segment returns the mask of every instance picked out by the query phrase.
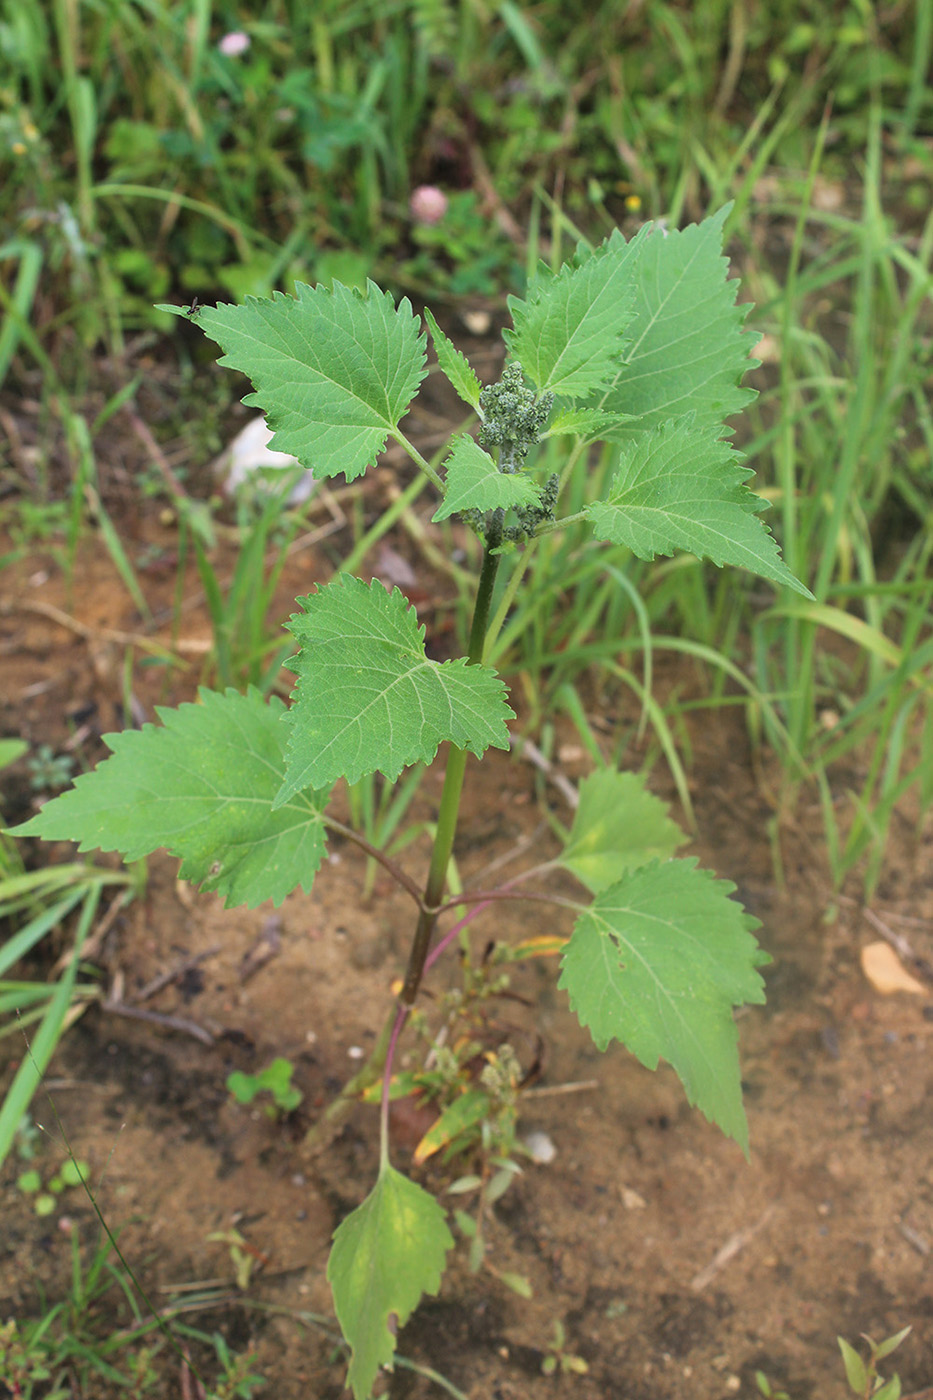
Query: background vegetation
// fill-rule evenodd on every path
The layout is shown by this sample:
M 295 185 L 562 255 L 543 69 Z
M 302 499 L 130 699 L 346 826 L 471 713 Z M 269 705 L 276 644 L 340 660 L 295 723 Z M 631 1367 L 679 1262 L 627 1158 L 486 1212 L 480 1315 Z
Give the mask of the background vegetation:
M 146 634 L 151 612 L 141 562 L 120 525 L 129 513 L 169 501 L 179 517 L 178 577 L 195 557 L 215 633 L 208 673 L 219 682 L 275 685 L 280 657 L 266 554 L 303 528 L 298 512 L 217 505 L 200 469 L 230 435 L 228 379 L 152 303 L 238 299 L 305 281 L 379 282 L 447 314 L 455 339 L 476 312 L 496 319 L 539 256 L 557 266 L 577 242 L 656 218 L 678 226 L 732 201 L 729 247 L 763 341 L 743 443 L 789 566 L 817 595 L 810 605 L 682 558 L 641 564 L 614 548 L 585 563 L 572 536 L 539 551 L 523 611 L 500 610 L 496 661 L 524 699 L 526 729 L 546 744 L 556 713 L 569 715 L 596 762 L 610 754 L 588 717 L 594 687 L 633 692 L 650 724 L 646 764 L 664 754 L 689 816 L 687 707 L 740 704 L 772 785 L 776 871 L 780 877 L 780 829 L 803 795 L 822 804 L 830 872 L 837 890 L 852 871 L 869 898 L 879 884 L 892 831 L 918 829 L 933 795 L 933 580 L 933 423 L 931 419 L 933 111 L 933 1 L 607 0 L 586 14 L 557 0 L 269 0 L 260 7 L 203 0 L 0 0 L 0 513 L 0 574 L 39 547 L 67 574 L 90 531 L 111 554 Z M 72 908 L 100 888 L 93 870 L 76 867 L 69 887 L 24 874 L 17 851 L 0 847 L 0 912 L 20 916 L 23 947 L 46 934 L 64 897 Z M 665 651 L 694 657 L 697 681 L 688 700 L 659 690 L 652 678 Z M 338 541 L 351 568 L 375 542 L 363 499 Z M 368 791 L 352 798 L 371 827 L 395 831 L 403 815 Z M 47 990 L 31 998 L 52 1047 L 68 1003 Z M 219 537 L 238 550 L 232 584 L 220 584 L 213 550 Z M 432 223 L 412 198 L 424 185 L 442 190 L 447 210 Z M 404 492 L 394 517 L 417 534 L 417 484 Z M 33 755 L 45 783 L 55 783 L 54 755 Z M 134 425 L 132 471 L 121 470 L 129 421 Z M 421 542 L 432 568 L 447 558 L 427 536 Z M 571 581 L 577 585 L 573 608 L 560 606 Z M 143 655 L 129 648 L 128 675 Z

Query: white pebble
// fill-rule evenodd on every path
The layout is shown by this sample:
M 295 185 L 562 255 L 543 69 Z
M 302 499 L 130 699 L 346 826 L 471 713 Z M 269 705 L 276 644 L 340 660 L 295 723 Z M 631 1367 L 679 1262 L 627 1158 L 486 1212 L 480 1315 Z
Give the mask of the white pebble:
M 543 1165 L 551 1163 L 557 1155 L 557 1149 L 547 1133 L 540 1131 L 534 1131 L 529 1133 L 524 1137 L 523 1141 L 533 1161 L 538 1164 Z

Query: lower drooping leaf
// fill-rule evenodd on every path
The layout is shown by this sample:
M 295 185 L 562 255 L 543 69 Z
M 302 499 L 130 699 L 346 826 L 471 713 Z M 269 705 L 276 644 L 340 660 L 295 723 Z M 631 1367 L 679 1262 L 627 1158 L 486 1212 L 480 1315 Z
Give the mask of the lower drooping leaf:
M 325 786 L 343 775 L 349 783 L 377 770 L 393 781 L 406 765 L 432 760 L 440 743 L 447 740 L 480 756 L 489 745 L 508 749 L 508 721 L 513 718 L 502 682 L 490 668 L 460 659 L 439 663 L 427 658 L 416 611 L 397 588 L 390 593 L 375 579 L 370 585 L 345 574 L 298 601 L 304 612 L 290 618 L 289 628 L 302 649 L 290 665 L 298 677 L 288 722 L 287 776 L 275 803 L 281 803 L 308 786 Z
M 642 775 L 605 769 L 592 773 L 580 784 L 579 803 L 568 842 L 557 861 L 568 869 L 594 894 L 606 889 L 628 873 L 652 861 L 669 857 L 687 838 L 668 816 L 665 803 L 646 790 Z
M 231 688 L 222 694 L 202 688 L 199 703 L 156 710 L 163 723 L 103 736 L 113 753 L 93 771 L 78 778 L 70 790 L 44 804 L 36 816 L 15 830 L 17 835 L 79 841 L 81 850 L 119 851 L 130 862 L 161 848 L 182 860 L 179 876 L 224 897 L 228 907 L 243 904 L 252 908 L 270 898 L 278 904 L 299 885 L 308 892 L 326 849 L 322 816 L 330 792 L 300 792 L 277 811 L 271 806 L 285 774 L 284 750 L 288 729 L 280 722 L 286 706 L 275 697 L 266 703 L 256 689 L 243 696 Z
M 339 1323 L 352 1352 L 347 1382 L 356 1400 L 368 1400 L 379 1367 L 393 1363 L 397 1333 L 417 1307 L 423 1294 L 438 1292 L 448 1250 L 454 1245 L 443 1210 L 432 1196 L 385 1161 L 376 1184 L 367 1199 L 341 1223 L 336 1231 L 327 1269 Z
M 641 867 L 598 895 L 591 908 L 579 916 L 562 962 L 560 986 L 568 991 L 570 1004 L 601 1050 L 617 1038 L 650 1070 L 664 1057 L 677 1072 L 692 1103 L 748 1151 L 748 1131 L 743 1107 L 733 1006 L 764 1001 L 764 987 L 757 968 L 770 960 L 751 935 L 758 922 L 730 897 L 736 886 L 696 867 L 696 859 L 672 860 Z

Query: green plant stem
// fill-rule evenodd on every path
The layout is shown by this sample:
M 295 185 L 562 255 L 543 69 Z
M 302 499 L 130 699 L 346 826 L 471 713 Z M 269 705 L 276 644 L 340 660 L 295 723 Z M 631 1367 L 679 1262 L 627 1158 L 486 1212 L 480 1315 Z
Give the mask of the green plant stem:
M 416 929 L 401 997 L 402 1002 L 409 1006 L 413 1004 L 419 987 L 443 895 L 456 829 L 467 756 L 467 750 L 451 746 L 449 751 L 430 867 L 421 911 Z M 493 552 L 500 542 L 497 532 L 487 537 L 475 603 L 469 642 L 467 665 L 481 664 L 500 555 Z
M 435 469 L 423 456 L 405 436 L 399 429 L 392 434 L 411 458 L 431 481 L 439 491 L 444 492 L 444 483 Z
M 313 1155 L 323 1150 L 328 1144 L 341 1122 L 347 1115 L 362 1092 L 378 1081 L 383 1071 L 398 1012 L 397 1004 L 393 1004 L 370 1056 L 357 1073 L 345 1085 L 305 1136 L 304 1143 L 305 1152 Z
M 411 1007 L 416 996 L 440 911 L 456 829 L 467 751 L 450 746 L 429 873 L 400 1000 L 402 1008 Z M 359 1071 L 343 1088 L 306 1135 L 304 1145 L 306 1152 L 316 1154 L 326 1147 L 336 1129 L 353 1106 L 359 1094 L 378 1080 L 384 1070 L 400 1009 L 397 1002 L 392 1006 L 371 1054 Z M 492 553 L 501 541 L 497 532 L 487 538 L 474 607 L 468 654 L 468 665 L 481 663 L 500 555 Z

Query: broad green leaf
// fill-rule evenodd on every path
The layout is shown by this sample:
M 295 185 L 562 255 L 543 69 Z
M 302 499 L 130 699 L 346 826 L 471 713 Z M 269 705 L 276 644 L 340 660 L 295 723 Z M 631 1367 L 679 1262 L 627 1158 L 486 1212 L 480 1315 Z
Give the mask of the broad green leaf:
M 416 612 L 397 588 L 390 593 L 375 579 L 370 585 L 344 574 L 298 602 L 304 611 L 292 617 L 288 625 L 302 651 L 290 664 L 298 678 L 288 724 L 287 775 L 275 802 L 278 806 L 306 787 L 325 787 L 342 775 L 350 783 L 377 770 L 393 781 L 408 764 L 430 762 L 444 739 L 479 756 L 490 746 L 508 748 L 508 721 L 514 717 L 506 702 L 504 685 L 491 669 L 459 659 L 438 663 L 425 657 L 424 628 L 418 624 Z
M 687 838 L 667 815 L 666 804 L 646 790 L 643 777 L 634 773 L 605 769 L 592 774 L 580 784 L 580 800 L 567 845 L 558 860 L 595 894 L 602 892 L 631 872 L 650 862 L 670 857 Z
M 341 1329 L 352 1350 L 347 1382 L 356 1400 L 367 1400 L 380 1366 L 391 1366 L 396 1348 L 396 1334 L 417 1306 L 424 1293 L 437 1294 L 449 1249 L 455 1244 L 446 1223 L 445 1212 L 430 1194 L 384 1162 L 374 1189 L 364 1202 L 341 1223 L 335 1234 L 327 1272 Z
M 578 436 L 593 441 L 600 440 L 632 419 L 631 415 L 607 412 L 599 409 L 571 407 L 558 412 L 551 421 L 546 432 L 542 433 L 542 438 L 566 435 Z
M 224 349 L 220 363 L 248 374 L 256 390 L 243 401 L 264 411 L 274 435 L 270 445 L 276 450 L 293 455 L 319 478 L 343 473 L 349 482 L 363 473 L 385 447 L 387 435 L 398 427 L 425 374 L 425 338 L 406 298 L 396 307 L 392 296 L 369 281 L 366 295 L 335 282 L 332 290 L 296 283 L 296 296 L 274 293 L 271 299 L 248 298 L 244 304 L 200 308 L 196 323 Z
M 79 850 L 118 851 L 130 862 L 161 848 L 182 860 L 179 876 L 225 898 L 226 904 L 254 907 L 270 898 L 279 904 L 297 885 L 308 891 L 325 852 L 322 814 L 330 792 L 296 792 L 286 804 L 273 811 L 273 801 L 285 774 L 284 746 L 289 732 L 280 720 L 286 709 L 277 697 L 266 703 L 254 688 L 245 697 L 230 688 L 223 694 L 201 689 L 200 703 L 156 710 L 163 723 L 103 736 L 112 754 L 93 771 L 78 778 L 70 790 L 44 804 L 37 815 L 16 830 L 16 834 L 79 842 Z
M 727 416 L 738 413 L 756 396 L 754 391 L 739 386 L 740 377 L 759 362 L 749 357 L 759 337 L 742 329 L 748 306 L 735 304 L 738 280 L 727 280 L 728 263 L 721 250 L 723 225 L 731 205 L 700 223 L 671 233 L 651 225 L 626 247 L 636 250 L 635 297 L 626 329 L 629 345 L 614 387 L 597 401 L 600 408 L 635 415 L 643 426 L 655 426 L 677 416 L 693 412 L 698 426 L 720 424 Z M 616 232 L 592 258 L 614 257 L 622 236 Z M 637 425 L 629 423 L 611 435 L 627 439 Z
M 481 385 L 472 367 L 464 355 L 454 345 L 438 325 L 430 310 L 425 309 L 424 315 L 430 331 L 440 369 L 461 399 L 479 412 Z
M 602 1051 L 614 1037 L 623 1043 L 646 1067 L 653 1070 L 663 1056 L 680 1076 L 689 1100 L 748 1151 L 748 1132 L 742 1101 L 733 1006 L 764 1001 L 763 983 L 756 967 L 768 960 L 749 931 L 758 923 L 729 897 L 736 887 L 696 867 L 696 859 L 672 860 L 639 868 L 597 896 L 591 908 L 578 918 L 562 963 L 560 986 L 568 991 L 571 1005 Z
M 433 517 L 434 523 L 443 520 L 455 513 L 469 509 L 487 511 L 519 505 L 530 505 L 539 499 L 540 491 L 532 479 L 521 473 L 501 473 L 491 455 L 486 452 L 468 435 L 464 434 L 454 439 L 450 456 L 446 460 L 446 487 L 444 499 Z
M 540 392 L 550 391 L 563 398 L 585 398 L 609 387 L 617 377 L 628 342 L 628 324 L 634 306 L 639 250 L 644 238 L 641 233 L 630 243 L 618 238 L 578 265 L 564 265 L 555 277 L 543 266 L 532 280 L 526 300 L 508 298 L 515 330 L 503 333 L 511 355 L 521 362 L 524 372 Z
M 719 429 L 701 429 L 691 417 L 659 427 L 620 447 L 620 460 L 607 499 L 586 508 L 597 538 L 628 546 L 639 558 L 652 559 L 658 554 L 670 555 L 678 548 L 712 560 L 718 566 L 726 563 L 741 566 L 807 596 L 812 596 L 781 561 L 776 542 L 756 513 L 768 504 L 749 490 L 744 481 L 752 473 L 729 443 L 715 436 Z

